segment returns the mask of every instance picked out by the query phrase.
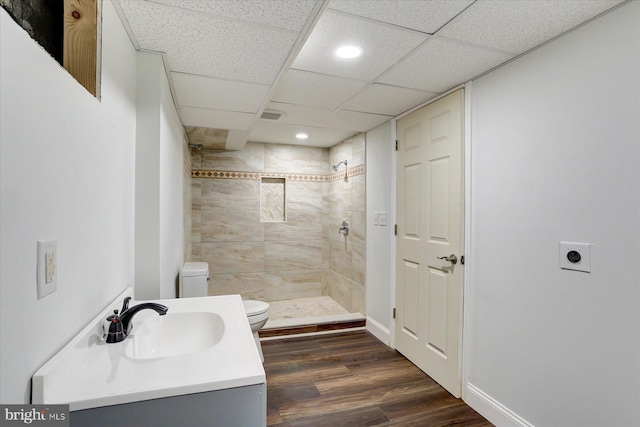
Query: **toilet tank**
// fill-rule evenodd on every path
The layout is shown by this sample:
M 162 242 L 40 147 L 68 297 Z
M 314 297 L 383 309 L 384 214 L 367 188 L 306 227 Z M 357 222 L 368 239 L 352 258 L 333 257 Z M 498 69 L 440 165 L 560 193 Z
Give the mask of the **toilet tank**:
M 209 273 L 208 264 L 205 262 L 186 262 L 182 270 L 180 281 L 180 298 L 197 297 L 203 297 L 208 295 L 208 287 Z

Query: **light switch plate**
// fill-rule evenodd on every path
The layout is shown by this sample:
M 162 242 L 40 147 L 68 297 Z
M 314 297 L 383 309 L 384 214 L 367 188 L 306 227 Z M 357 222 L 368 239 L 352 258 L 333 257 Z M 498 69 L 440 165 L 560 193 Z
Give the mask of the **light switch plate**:
M 373 221 L 375 226 L 378 226 L 379 224 L 379 212 L 374 212 L 373 217 Z
M 588 243 L 564 242 L 560 242 L 560 269 L 579 271 L 590 273 L 591 271 L 591 257 L 590 250 L 592 245 Z
M 37 241 L 37 298 L 40 299 L 56 291 L 57 289 L 57 241 L 54 239 L 47 239 Z
M 380 212 L 379 215 L 379 220 L 380 226 L 387 226 L 387 212 Z

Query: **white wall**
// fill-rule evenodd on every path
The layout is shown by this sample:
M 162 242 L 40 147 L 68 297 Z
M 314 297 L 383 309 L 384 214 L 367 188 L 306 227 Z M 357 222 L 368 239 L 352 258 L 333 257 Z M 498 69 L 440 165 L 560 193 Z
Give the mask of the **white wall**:
M 467 401 L 500 425 L 510 425 L 491 408 L 490 399 L 522 424 L 538 426 L 640 426 L 640 207 L 640 2 L 634 1 L 473 82 L 471 143 L 472 147 L 471 246 L 466 273 L 470 274 L 470 290 L 466 296 L 470 316 L 465 319 Z M 592 273 L 573 272 L 559 269 L 559 241 L 592 242 Z
M 391 122 L 387 122 L 366 134 L 366 163 L 367 167 L 366 180 L 366 214 L 367 218 L 366 261 L 366 295 L 367 329 L 388 345 L 390 337 L 391 309 L 391 265 L 390 265 L 393 234 L 394 216 L 391 203 L 392 183 L 396 181 L 392 179 L 393 168 L 391 166 L 394 151 Z M 387 212 L 388 226 L 374 226 L 374 212 Z
M 11 19 L 4 9 L 0 10 L 0 228 L 0 402 L 5 403 L 29 403 L 31 375 L 126 287 L 133 285 L 134 223 L 134 157 L 136 117 L 135 100 L 135 52 L 110 2 L 105 2 L 103 9 L 103 44 L 102 99 L 97 101 Z M 36 296 L 36 241 L 48 237 L 57 238 L 58 291 L 40 300 Z
M 137 107 L 135 191 L 136 200 L 135 217 L 135 298 L 139 300 L 159 298 L 160 294 L 160 155 L 160 129 L 161 77 L 163 72 L 162 57 L 157 53 L 137 52 Z
M 161 54 L 138 52 L 137 122 L 136 172 L 135 271 L 135 291 L 136 299 L 174 298 L 176 294 L 176 285 L 179 272 L 184 262 L 183 221 L 183 156 L 184 132 L 173 103 Z
M 160 298 L 175 298 L 177 294 L 177 285 L 180 271 L 185 261 L 184 246 L 184 224 L 183 217 L 184 213 L 183 194 L 184 165 L 183 148 L 186 143 L 186 137 L 172 98 L 166 73 L 163 68 L 162 77 L 160 128 L 160 243 Z

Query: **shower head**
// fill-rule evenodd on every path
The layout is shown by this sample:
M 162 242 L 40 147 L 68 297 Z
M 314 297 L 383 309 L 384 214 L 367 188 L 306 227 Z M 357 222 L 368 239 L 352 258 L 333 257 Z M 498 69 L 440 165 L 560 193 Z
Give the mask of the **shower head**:
M 344 160 L 335 165 L 332 165 L 332 169 L 337 172 L 338 169 L 340 165 L 344 163 L 346 169 L 347 165 L 347 160 Z
M 200 150 L 204 147 L 203 146 L 202 144 L 189 144 L 189 148 L 193 149 Z

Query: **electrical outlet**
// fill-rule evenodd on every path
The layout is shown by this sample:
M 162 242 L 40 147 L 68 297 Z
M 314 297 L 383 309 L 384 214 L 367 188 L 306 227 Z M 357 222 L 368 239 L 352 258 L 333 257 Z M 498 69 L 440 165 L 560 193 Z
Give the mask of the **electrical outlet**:
M 591 255 L 590 250 L 592 245 L 588 243 L 560 242 L 560 269 L 580 271 L 590 273 L 591 267 Z
M 45 283 L 50 284 L 55 276 L 55 266 L 56 268 L 55 259 L 55 251 L 45 252 Z
M 47 239 L 37 241 L 37 298 L 40 299 L 56 291 L 57 289 L 57 241 L 54 239 Z

